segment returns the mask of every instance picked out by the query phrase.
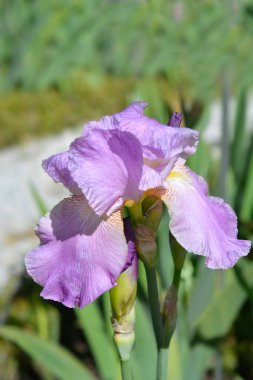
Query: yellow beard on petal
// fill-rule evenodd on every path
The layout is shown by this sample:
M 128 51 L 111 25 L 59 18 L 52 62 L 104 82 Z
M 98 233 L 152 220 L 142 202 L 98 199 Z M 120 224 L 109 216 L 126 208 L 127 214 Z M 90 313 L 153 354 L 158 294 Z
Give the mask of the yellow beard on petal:
M 171 180 L 180 180 L 185 182 L 189 182 L 189 178 L 190 179 L 188 172 L 187 174 L 187 168 L 183 165 L 177 166 L 179 165 L 175 165 L 173 170 L 170 172 L 165 181 L 165 182 L 169 182 Z

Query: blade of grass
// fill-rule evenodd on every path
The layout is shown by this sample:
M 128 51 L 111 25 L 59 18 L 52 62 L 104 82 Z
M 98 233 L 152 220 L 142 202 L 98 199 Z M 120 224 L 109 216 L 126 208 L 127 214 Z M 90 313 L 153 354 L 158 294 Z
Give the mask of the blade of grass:
M 41 214 L 42 215 L 46 214 L 47 210 L 48 211 L 45 203 L 39 193 L 36 187 L 33 183 L 34 182 L 30 182 L 29 185 L 30 190 L 32 195 L 32 197 L 38 209 Z

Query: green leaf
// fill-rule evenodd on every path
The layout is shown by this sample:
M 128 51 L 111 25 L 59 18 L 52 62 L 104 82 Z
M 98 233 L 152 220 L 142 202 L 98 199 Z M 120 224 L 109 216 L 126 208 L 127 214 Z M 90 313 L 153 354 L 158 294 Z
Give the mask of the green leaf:
M 215 283 L 215 272 L 206 268 L 204 265 L 203 261 L 199 266 L 199 270 L 195 279 L 188 306 L 188 321 L 190 329 L 193 329 L 199 319 L 209 304 L 210 300 L 213 295 Z
M 199 318 L 193 323 L 203 338 L 210 339 L 223 336 L 226 334 L 234 321 L 247 296 L 247 294 L 242 286 L 238 281 L 235 274 L 232 270 L 223 273 L 224 277 L 224 283 L 216 287 L 212 297 L 210 297 L 208 305 Z M 241 272 L 249 286 L 253 287 L 253 279 L 252 274 L 253 268 L 253 264 L 246 260 L 241 260 L 239 264 Z M 220 272 L 216 272 L 216 275 L 221 274 Z
M 246 90 L 243 88 L 240 93 L 238 98 L 237 105 L 235 120 L 234 133 L 233 140 L 231 146 L 231 153 L 230 151 L 231 158 L 231 162 L 234 173 L 237 178 L 241 178 L 240 177 L 242 170 L 243 159 L 244 155 L 245 141 L 246 117 L 246 105 L 247 107 L 246 100 Z
M 252 142 L 248 150 L 246 166 L 247 167 L 247 171 L 245 171 L 245 185 L 243 190 L 243 194 L 241 199 L 241 203 L 240 216 L 243 220 L 251 220 L 252 216 L 253 206 L 253 195 L 252 197 L 253 191 L 253 139 Z M 238 192 L 240 195 L 241 188 L 238 188 Z M 250 137 L 253 138 L 253 136 Z
M 182 379 L 182 374 L 184 366 L 183 356 L 181 350 L 180 340 L 176 331 L 173 335 L 170 345 L 169 351 L 168 368 L 168 378 L 171 379 Z
M 5 339 L 17 344 L 20 348 L 43 367 L 47 369 L 54 375 L 61 380 L 95 380 L 94 376 L 70 353 L 65 349 L 54 343 L 46 341 L 30 333 L 14 327 L 4 326 L 0 328 L 0 336 Z
M 155 379 L 157 354 L 155 337 L 154 336 L 151 320 L 149 316 L 149 311 L 145 305 L 139 301 L 137 301 L 135 306 L 136 310 L 136 330 L 135 328 L 136 337 L 135 344 L 131 356 L 131 363 L 133 370 L 133 379 L 140 379 L 151 380 Z
M 97 302 L 92 302 L 94 303 L 90 304 L 83 309 L 76 309 L 76 313 L 85 336 L 87 340 L 97 366 L 101 379 L 108 380 L 116 379 L 118 377 L 116 376 L 118 369 L 118 356 L 114 347 L 113 337 L 108 335 L 106 331 L 106 324 L 102 317 L 102 315 Z
M 191 169 L 197 173 L 198 174 L 206 178 L 207 180 L 210 170 L 210 169 L 213 163 L 211 157 L 211 153 L 210 146 L 201 139 L 198 145 L 198 148 L 196 152 L 196 153 L 188 158 L 187 162 Z
M 205 345 L 201 344 L 198 344 L 192 348 L 191 349 L 187 360 L 184 366 L 183 380 L 202 380 L 205 373 L 209 365 L 214 354 L 214 350 L 211 348 Z
M 30 182 L 29 185 L 32 196 L 35 203 L 38 209 L 41 214 L 42 215 L 46 214 L 47 210 L 47 208 L 37 189 L 33 182 Z

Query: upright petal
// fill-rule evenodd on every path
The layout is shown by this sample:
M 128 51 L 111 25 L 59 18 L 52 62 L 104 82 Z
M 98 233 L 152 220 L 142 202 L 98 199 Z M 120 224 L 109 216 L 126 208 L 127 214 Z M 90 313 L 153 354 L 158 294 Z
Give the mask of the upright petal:
M 197 132 L 187 128 L 169 127 L 165 125 L 163 129 L 159 128 L 151 130 L 147 130 L 145 139 L 146 143 L 143 147 L 143 155 L 145 164 L 153 168 L 165 179 L 178 159 L 186 159 L 190 155 L 195 153 L 198 141 L 198 134 Z
M 117 129 L 131 133 L 139 140 L 142 146 L 144 159 L 146 164 L 155 169 L 165 178 L 179 157 L 184 159 L 195 152 L 198 141 L 198 132 L 188 128 L 178 128 L 177 125 L 169 127 L 156 121 L 155 119 L 145 116 L 143 112 L 147 105 L 145 102 L 134 102 L 127 107 L 122 111 L 113 115 L 104 117 L 100 121 L 88 123 L 84 131 L 84 136 L 88 135 L 93 129 L 100 129 L 104 130 Z
M 129 132 L 134 134 L 139 132 L 137 128 L 133 129 L 134 125 L 133 125 L 136 120 L 137 119 L 144 116 L 143 114 L 144 110 L 148 105 L 148 103 L 141 101 L 135 101 L 129 105 L 123 110 L 121 112 L 110 115 L 104 116 L 100 120 L 96 121 L 92 121 L 84 125 L 83 136 L 85 136 L 91 131 L 95 129 L 100 129 L 105 130 L 116 129 L 118 128 Z
M 251 244 L 249 241 L 237 239 L 237 219 L 235 214 L 231 207 L 225 203 L 222 199 L 214 197 L 207 196 L 207 186 L 205 181 L 187 168 L 182 166 L 176 168 L 171 172 L 166 181 L 167 191 L 162 195 L 162 199 L 168 207 L 170 218 L 170 230 L 180 244 L 187 250 L 206 257 L 206 264 L 209 268 L 218 269 L 225 269 L 234 265 L 240 257 L 248 254 Z
M 73 194 L 77 195 L 81 194 L 81 192 L 76 183 L 71 176 L 70 172 L 68 168 L 68 160 L 69 162 L 68 151 L 58 154 L 52 156 L 47 159 L 43 160 L 42 165 L 42 166 L 45 171 L 54 181 L 58 183 L 59 182 L 61 183 L 70 190 Z
M 94 300 L 106 291 L 116 285 L 116 280 L 124 268 L 127 258 L 128 250 L 120 211 L 116 211 L 111 217 L 98 217 L 90 207 L 86 199 L 81 196 L 73 196 L 62 201 L 53 209 L 47 217 L 43 217 L 36 232 L 41 239 L 41 246 L 27 254 L 25 262 L 28 273 L 32 276 L 35 281 L 44 287 L 41 294 L 44 298 L 58 301 L 69 307 L 83 307 Z
M 90 205 L 97 214 L 101 215 L 105 213 L 109 214 L 122 205 L 125 199 L 139 200 L 141 193 L 139 186 L 142 176 L 143 166 L 142 149 L 138 140 L 130 133 L 117 130 L 104 131 L 102 130 L 95 130 L 87 136 L 76 139 L 71 145 L 70 150 L 70 159 L 69 168 L 72 176 L 88 200 Z
M 163 186 L 163 180 L 160 174 L 155 170 L 144 164 L 143 167 L 142 176 L 140 181 L 139 188 L 143 191 L 144 191 L 158 187 Z

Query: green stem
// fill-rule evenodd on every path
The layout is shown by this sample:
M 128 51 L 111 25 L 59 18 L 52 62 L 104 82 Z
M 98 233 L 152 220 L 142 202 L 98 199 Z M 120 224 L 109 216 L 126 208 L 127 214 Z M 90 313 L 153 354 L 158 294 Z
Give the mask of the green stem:
M 121 365 L 122 380 L 132 380 L 132 376 L 131 372 L 130 361 L 128 360 L 122 360 L 120 361 Z
M 159 297 L 158 293 L 158 289 L 156 275 L 156 271 L 155 267 L 149 268 L 145 266 L 147 280 L 148 290 L 148 294 L 149 302 L 151 313 L 153 326 L 157 344 L 158 349 L 162 347 L 163 341 L 163 331 L 161 315 Z
M 181 270 L 176 268 L 175 268 L 174 272 L 173 281 L 172 280 L 173 286 L 174 284 L 177 290 L 179 289 L 179 287 L 181 278 L 181 274 L 182 268 Z
M 157 380 L 167 380 L 167 374 L 168 356 L 168 348 L 161 348 L 158 350 L 158 354 L 157 373 Z

